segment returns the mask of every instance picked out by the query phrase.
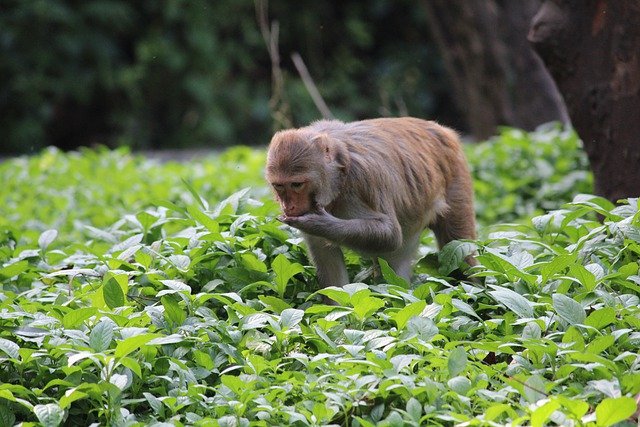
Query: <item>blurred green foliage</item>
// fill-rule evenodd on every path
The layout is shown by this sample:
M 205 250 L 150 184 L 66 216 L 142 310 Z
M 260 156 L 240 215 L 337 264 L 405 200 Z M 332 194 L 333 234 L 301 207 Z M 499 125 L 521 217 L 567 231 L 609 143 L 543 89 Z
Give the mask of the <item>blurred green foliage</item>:
M 81 145 L 106 144 L 110 146 L 127 145 L 140 149 L 266 143 L 273 129 L 268 104 L 271 93 L 271 63 L 256 20 L 253 1 L 221 0 L 143 0 L 134 2 L 123 0 L 5 0 L 0 8 L 0 127 L 3 152 L 32 152 L 50 144 L 66 149 Z M 347 120 L 398 113 L 422 116 L 456 117 L 444 92 L 443 74 L 428 39 L 421 6 L 408 0 L 361 2 L 357 0 L 327 2 L 271 0 L 269 18 L 280 22 L 280 50 L 286 85 L 285 99 L 290 103 L 296 126 L 320 118 L 289 57 L 292 52 L 300 52 L 336 117 Z

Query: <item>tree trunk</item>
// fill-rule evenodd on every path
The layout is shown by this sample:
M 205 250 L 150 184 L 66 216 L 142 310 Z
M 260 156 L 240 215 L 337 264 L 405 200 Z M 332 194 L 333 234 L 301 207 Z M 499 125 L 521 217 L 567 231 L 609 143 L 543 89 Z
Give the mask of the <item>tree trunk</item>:
M 640 195 L 640 0 L 546 0 L 533 20 L 528 38 L 542 58 L 555 80 L 563 96 L 574 127 L 583 141 L 594 175 L 596 193 L 614 201 L 622 198 Z
M 530 130 L 542 123 L 557 120 L 566 122 L 568 117 L 555 85 L 537 56 L 526 41 L 526 34 L 530 20 L 539 4 L 538 0 L 505 1 L 487 0 L 426 0 L 422 3 L 426 9 L 430 30 L 439 49 L 448 75 L 451 81 L 457 106 L 466 117 L 471 132 L 477 139 L 484 139 L 494 134 L 497 126 L 504 125 L 516 126 Z

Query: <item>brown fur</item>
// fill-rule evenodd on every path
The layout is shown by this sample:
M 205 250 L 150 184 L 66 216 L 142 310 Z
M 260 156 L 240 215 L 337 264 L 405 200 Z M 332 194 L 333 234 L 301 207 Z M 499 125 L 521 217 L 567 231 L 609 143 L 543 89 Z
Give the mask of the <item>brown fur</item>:
M 279 132 L 273 137 L 268 153 L 266 177 L 271 184 L 288 184 L 294 182 L 307 182 L 294 210 L 283 202 L 284 196 L 276 195 L 284 208 L 297 214 L 283 217 L 283 221 L 303 231 L 307 240 L 323 286 L 344 284 L 344 272 L 331 275 L 330 268 L 317 264 L 325 262 L 338 263 L 338 251 L 325 248 L 344 245 L 366 254 L 385 257 L 400 275 L 410 275 L 412 257 L 418 244 L 420 232 L 426 227 L 433 228 L 440 247 L 453 239 L 475 239 L 472 183 L 460 142 L 455 132 L 436 123 L 414 118 L 381 118 L 350 123 L 335 121 L 318 121 L 307 127 Z

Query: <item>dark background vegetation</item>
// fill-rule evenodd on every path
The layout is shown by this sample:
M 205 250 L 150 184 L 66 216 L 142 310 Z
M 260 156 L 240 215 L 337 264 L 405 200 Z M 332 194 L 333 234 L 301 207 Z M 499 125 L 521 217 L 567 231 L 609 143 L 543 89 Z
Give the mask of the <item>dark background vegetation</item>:
M 142 149 L 267 143 L 273 128 L 269 107 L 271 92 L 271 62 L 256 19 L 254 2 L 231 0 L 149 1 L 107 0 L 82 1 L 62 0 L 5 0 L 0 19 L 0 121 L 3 153 L 32 152 L 50 144 L 67 150 L 83 144 L 127 145 Z M 279 0 L 270 2 L 270 18 L 280 22 L 280 49 L 286 86 L 285 93 L 296 126 L 320 118 L 289 57 L 295 51 L 301 54 L 335 116 L 347 120 L 384 115 L 410 114 L 425 117 L 438 116 L 443 121 L 465 130 L 452 102 L 440 60 L 426 30 L 426 17 L 419 3 L 411 1 L 357 1 L 328 2 Z
M 372 117 L 409 115 L 437 120 L 479 141 L 495 135 L 499 126 L 507 125 L 529 130 L 552 120 L 572 124 L 584 143 L 595 178 L 595 192 L 612 200 L 640 194 L 640 30 L 640 0 L 454 0 L 347 0 L 335 2 L 272 0 L 138 0 L 3 0 L 0 13 L 0 155 L 31 153 L 51 144 L 66 150 L 85 145 L 129 146 L 135 149 L 216 148 L 239 144 L 265 145 L 276 128 L 304 125 L 322 117 L 290 57 L 299 53 L 334 117 L 347 121 Z M 263 3 L 268 13 L 262 27 L 255 11 Z M 279 35 L 267 48 L 265 32 Z

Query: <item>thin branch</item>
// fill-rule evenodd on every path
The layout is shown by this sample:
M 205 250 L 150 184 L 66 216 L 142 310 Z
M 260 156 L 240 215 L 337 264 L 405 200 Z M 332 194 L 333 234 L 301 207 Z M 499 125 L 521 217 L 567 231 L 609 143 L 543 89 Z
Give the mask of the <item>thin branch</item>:
M 280 64 L 280 58 L 278 46 L 279 30 L 279 25 L 277 21 L 273 21 L 270 27 L 268 16 L 268 0 L 255 0 L 256 15 L 262 36 L 269 54 L 271 63 L 272 85 L 272 95 L 269 102 L 269 106 L 274 120 L 276 130 L 292 127 L 292 121 L 290 115 L 290 108 L 285 96 L 284 89 L 284 78 Z
M 301 78 L 315 105 L 322 115 L 324 119 L 333 119 L 334 117 L 321 95 L 310 74 L 304 62 L 299 54 L 296 52 L 291 55 L 291 58 Z

